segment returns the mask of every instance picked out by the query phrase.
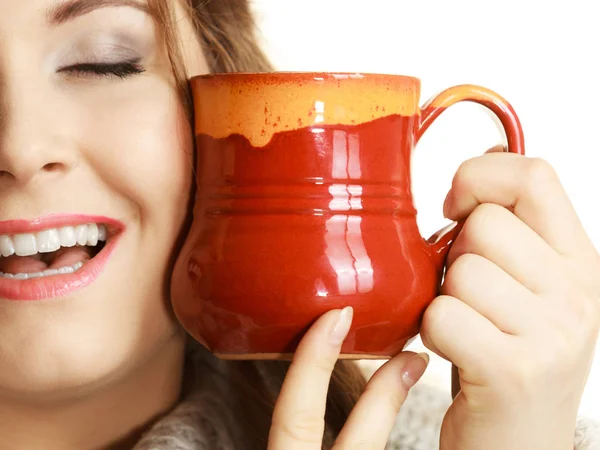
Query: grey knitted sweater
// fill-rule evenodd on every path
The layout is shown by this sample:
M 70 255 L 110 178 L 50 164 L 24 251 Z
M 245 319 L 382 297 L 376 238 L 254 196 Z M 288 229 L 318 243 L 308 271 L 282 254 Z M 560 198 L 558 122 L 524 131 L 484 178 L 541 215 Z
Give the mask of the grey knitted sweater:
M 134 448 L 134 450 L 246 450 L 242 436 L 236 436 L 232 428 L 232 422 L 227 420 L 227 408 L 222 406 L 231 390 L 219 375 L 225 367 L 223 363 L 213 358 L 192 355 L 189 361 L 200 381 L 181 402 L 166 416 L 156 423 Z M 451 402 L 449 394 L 423 384 L 417 384 L 411 391 L 397 419 L 395 427 L 391 434 L 387 450 L 437 450 L 442 419 Z M 575 450 L 600 450 L 600 424 L 590 419 L 580 418 L 574 438 Z

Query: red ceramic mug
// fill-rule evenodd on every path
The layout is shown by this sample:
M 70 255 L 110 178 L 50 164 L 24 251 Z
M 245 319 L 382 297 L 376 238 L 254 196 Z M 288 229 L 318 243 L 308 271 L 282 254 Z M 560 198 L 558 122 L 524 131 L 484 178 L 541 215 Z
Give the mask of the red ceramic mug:
M 259 359 L 290 358 L 301 336 L 317 317 L 329 310 L 350 305 L 355 310 L 354 322 L 342 349 L 342 358 L 387 358 L 397 353 L 417 334 L 424 311 L 438 293 L 447 253 L 459 227 L 425 240 L 419 234 L 411 191 L 410 165 L 413 148 L 429 125 L 448 107 L 460 101 L 472 101 L 488 107 L 501 121 L 507 135 L 509 151 L 524 154 L 523 134 L 518 117 L 507 101 L 488 89 L 470 85 L 452 87 L 419 108 L 420 80 L 411 77 L 365 74 L 301 73 L 271 73 L 267 74 L 230 74 L 201 76 L 191 79 L 195 116 L 197 189 L 191 230 L 177 262 L 172 281 L 173 310 L 187 331 L 217 356 L 228 359 Z

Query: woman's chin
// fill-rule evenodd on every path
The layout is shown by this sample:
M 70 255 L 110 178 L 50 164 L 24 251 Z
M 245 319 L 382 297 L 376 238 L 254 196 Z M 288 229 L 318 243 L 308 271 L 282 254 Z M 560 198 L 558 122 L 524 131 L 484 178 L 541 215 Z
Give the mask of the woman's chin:
M 67 402 L 85 397 L 121 381 L 136 372 L 165 342 L 174 337 L 177 329 L 176 325 L 166 323 L 160 333 L 156 327 L 152 335 L 145 334 L 146 338 L 141 338 L 142 334 L 131 329 L 116 330 L 109 327 L 101 327 L 93 328 L 82 323 L 65 323 L 61 321 L 61 326 L 55 329 L 49 318 L 43 327 L 37 319 L 37 325 L 26 330 L 22 326 L 19 331 L 5 334 L 11 338 L 0 342 L 0 352 L 3 356 L 0 360 L 0 397 L 10 398 L 37 403 L 52 402 Z

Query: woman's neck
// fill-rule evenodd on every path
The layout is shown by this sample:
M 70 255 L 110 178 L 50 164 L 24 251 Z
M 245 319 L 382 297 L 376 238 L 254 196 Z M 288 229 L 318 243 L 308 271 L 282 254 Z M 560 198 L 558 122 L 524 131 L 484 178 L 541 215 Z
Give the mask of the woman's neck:
M 105 385 L 76 398 L 25 402 L 14 399 L 0 398 L 0 448 L 12 449 L 45 450 L 131 449 L 142 433 L 176 404 L 180 396 L 184 359 L 185 337 L 178 333 L 164 343 L 143 363 L 127 374 Z

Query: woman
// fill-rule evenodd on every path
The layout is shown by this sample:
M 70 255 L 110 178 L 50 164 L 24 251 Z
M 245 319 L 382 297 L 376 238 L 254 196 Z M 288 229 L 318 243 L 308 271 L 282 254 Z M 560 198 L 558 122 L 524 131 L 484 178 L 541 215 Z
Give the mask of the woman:
M 329 378 L 352 317 L 352 310 L 329 311 L 307 333 L 291 366 L 280 362 L 220 362 L 189 340 L 171 313 L 168 297 L 170 274 L 187 227 L 192 184 L 190 106 L 187 78 L 211 71 L 259 71 L 271 68 L 255 43 L 247 0 L 192 1 L 166 0 L 0 0 L 0 253 L 0 447 L 10 449 L 218 449 L 267 448 L 275 450 L 330 448 L 337 437 L 336 448 L 383 448 L 390 435 L 396 448 L 439 448 L 424 438 L 437 433 L 438 413 L 444 416 L 439 447 L 444 450 L 517 449 L 591 449 L 600 442 L 590 423 L 576 423 L 577 409 L 591 362 L 600 320 L 600 259 L 583 230 L 552 169 L 544 162 L 496 152 L 466 162 L 457 173 L 444 210 L 451 220 L 470 216 L 453 248 L 442 295 L 427 310 L 421 334 L 428 348 L 459 366 L 461 391 L 448 409 L 444 399 L 416 390 L 397 417 L 408 391 L 424 371 L 428 358 L 405 351 L 380 368 L 362 395 L 364 381 L 353 363 L 338 363 Z M 483 339 L 472 342 L 473 331 Z

